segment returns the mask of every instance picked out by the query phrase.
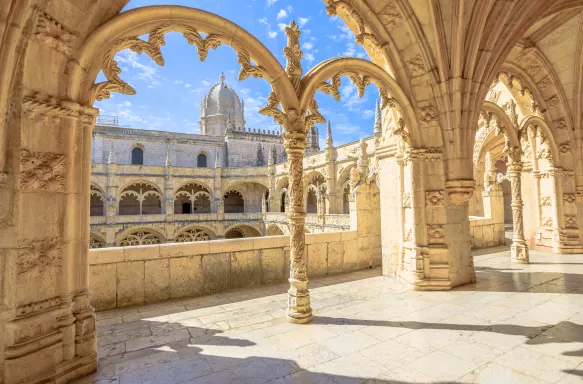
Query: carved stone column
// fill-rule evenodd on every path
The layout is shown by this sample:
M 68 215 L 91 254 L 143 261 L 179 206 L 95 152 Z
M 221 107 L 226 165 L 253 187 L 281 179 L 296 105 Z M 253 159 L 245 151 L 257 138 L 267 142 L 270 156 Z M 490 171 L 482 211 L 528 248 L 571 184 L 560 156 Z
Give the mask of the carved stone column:
M 513 241 L 511 247 L 511 258 L 513 262 L 525 264 L 529 262 L 529 256 L 528 247 L 524 235 L 523 210 L 523 203 L 521 195 L 521 181 L 522 163 L 512 163 L 508 165 L 507 176 L 511 183 L 512 203 L 511 202 L 513 221 Z
M 301 127 L 287 127 L 284 136 L 284 146 L 288 155 L 289 173 L 289 185 L 290 205 L 288 214 L 290 233 L 290 259 L 291 263 L 289 280 L 290 286 L 288 293 L 287 321 L 293 323 L 309 323 L 312 319 L 312 310 L 310 304 L 310 297 L 307 285 L 308 281 L 307 274 L 307 260 L 305 250 L 305 219 L 306 215 L 303 202 L 303 157 L 306 147 L 306 135 Z
M 563 169 L 554 166 L 553 168 L 549 169 L 548 173 L 552 183 L 551 185 L 552 189 L 551 198 L 553 210 L 553 240 L 552 242 L 553 252 L 560 253 L 565 244 L 561 230 L 565 228 L 563 201 L 563 188 L 562 184 L 563 174 Z

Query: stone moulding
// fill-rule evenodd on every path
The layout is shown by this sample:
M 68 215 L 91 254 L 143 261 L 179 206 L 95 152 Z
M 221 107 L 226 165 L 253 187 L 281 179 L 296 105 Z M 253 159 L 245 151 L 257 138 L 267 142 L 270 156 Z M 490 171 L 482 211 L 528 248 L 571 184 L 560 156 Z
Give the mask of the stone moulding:
M 61 298 L 57 297 L 52 298 L 37 302 L 21 306 L 16 309 L 16 316 L 21 317 L 37 313 L 42 312 L 48 309 L 59 306 L 61 302 Z

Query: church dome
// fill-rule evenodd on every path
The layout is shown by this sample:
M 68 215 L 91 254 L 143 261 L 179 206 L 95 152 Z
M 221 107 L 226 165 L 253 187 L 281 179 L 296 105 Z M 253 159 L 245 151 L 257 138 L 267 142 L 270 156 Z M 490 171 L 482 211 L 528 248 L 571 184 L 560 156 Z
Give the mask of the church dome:
M 225 83 L 225 76 L 221 74 L 219 83 L 211 87 L 210 91 L 204 98 L 201 112 L 203 116 L 223 115 L 244 120 L 243 103 L 234 90 L 230 86 Z

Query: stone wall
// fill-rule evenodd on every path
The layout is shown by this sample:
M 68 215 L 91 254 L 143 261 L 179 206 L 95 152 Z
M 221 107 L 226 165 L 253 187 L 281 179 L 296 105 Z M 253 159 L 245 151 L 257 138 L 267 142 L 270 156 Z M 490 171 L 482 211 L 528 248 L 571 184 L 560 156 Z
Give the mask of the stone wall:
M 273 236 L 268 238 L 257 238 L 131 247 L 122 247 L 94 249 L 89 252 L 89 284 L 92 306 L 99 310 L 149 303 L 164 300 L 195 296 L 286 281 L 289 275 L 289 236 Z M 312 277 L 346 272 L 380 265 L 380 244 L 359 241 L 356 230 L 336 233 L 306 234 L 308 275 Z
M 470 239 L 473 249 L 485 248 L 499 246 L 505 244 L 505 228 L 503 222 L 496 222 L 493 218 L 475 217 L 470 217 Z

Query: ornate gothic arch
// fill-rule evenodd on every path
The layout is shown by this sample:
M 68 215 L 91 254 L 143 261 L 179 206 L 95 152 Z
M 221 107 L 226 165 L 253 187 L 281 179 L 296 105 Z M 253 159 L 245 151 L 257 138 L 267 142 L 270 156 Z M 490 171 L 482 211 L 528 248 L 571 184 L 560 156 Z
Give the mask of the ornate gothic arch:
M 129 48 L 137 53 L 145 53 L 161 66 L 164 62 L 160 48 L 164 43 L 164 34 L 173 31 L 181 32 L 190 44 L 196 45 L 201 61 L 205 60 L 209 50 L 217 48 L 221 44 L 229 45 L 237 51 L 240 66 L 239 81 L 251 76 L 266 79 L 278 94 L 283 110 L 295 109 L 297 105 L 296 91 L 282 67 L 270 51 L 252 35 L 234 23 L 217 15 L 197 9 L 179 6 L 151 6 L 123 12 L 98 28 L 86 39 L 71 61 L 68 92 L 68 99 L 83 105 L 90 105 L 96 100 L 109 97 L 110 92 L 119 92 L 127 94 L 134 94 L 135 90 L 118 76 L 120 72 L 114 59 L 116 52 Z M 93 83 L 101 69 L 108 80 L 98 84 Z M 149 33 L 148 42 L 137 38 Z M 199 33 L 207 34 L 204 39 Z
M 161 231 L 155 228 L 149 227 L 133 227 L 121 232 L 116 239 L 116 246 L 144 245 L 160 244 L 166 242 L 166 235 Z
M 196 224 L 198 225 L 190 225 L 180 228 L 180 230 L 175 233 L 174 237 L 174 241 L 179 242 L 184 242 L 203 241 L 212 240 L 216 239 L 216 234 L 212 229 L 207 226 Z
M 178 193 L 180 189 L 190 185 L 194 185 L 199 187 L 204 191 L 208 192 L 209 194 L 212 190 L 207 184 L 203 182 L 198 180 L 193 180 L 195 181 L 188 181 L 183 183 L 178 187 L 174 189 L 173 194 L 174 196 Z

